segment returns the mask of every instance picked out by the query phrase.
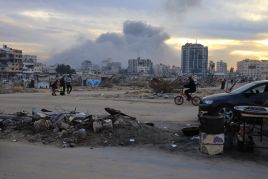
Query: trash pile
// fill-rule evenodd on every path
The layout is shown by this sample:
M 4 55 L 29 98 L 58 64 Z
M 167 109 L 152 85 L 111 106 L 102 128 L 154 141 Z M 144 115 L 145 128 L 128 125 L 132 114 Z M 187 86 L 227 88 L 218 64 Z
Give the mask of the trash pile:
M 94 115 L 82 112 L 70 111 L 72 112 L 58 112 L 42 109 L 33 108 L 32 115 L 24 111 L 13 114 L 8 114 L 0 113 L 0 139 L 5 139 L 15 141 L 39 142 L 45 144 L 53 144 L 61 147 L 88 146 L 111 146 L 141 144 L 151 144 L 155 145 L 160 144 L 170 144 L 174 145 L 182 140 L 176 132 L 155 127 L 153 123 L 145 123 L 139 122 L 136 118 L 123 113 L 121 111 L 110 108 L 104 108 L 108 115 Z
M 159 93 L 169 93 L 174 92 L 174 90 L 183 88 L 184 85 L 188 83 L 188 77 L 186 76 L 181 76 L 172 81 L 167 81 L 162 79 L 154 78 L 150 81 L 149 82 L 149 87 L 152 88 L 154 92 Z
M 153 89 L 155 91 L 153 92 L 160 93 L 168 93 L 172 92 L 173 88 L 171 87 L 169 82 L 167 81 L 162 80 L 155 78 L 153 78 L 149 83 L 149 87 Z

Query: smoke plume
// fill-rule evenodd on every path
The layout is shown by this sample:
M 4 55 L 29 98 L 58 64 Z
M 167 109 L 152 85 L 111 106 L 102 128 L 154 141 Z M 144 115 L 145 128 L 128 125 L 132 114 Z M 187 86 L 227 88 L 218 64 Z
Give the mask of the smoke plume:
M 114 61 L 122 62 L 122 64 L 126 67 L 128 59 L 137 58 L 137 57 L 146 58 L 150 58 L 154 63 L 179 64 L 179 57 L 174 49 L 165 44 L 165 40 L 169 39 L 169 35 L 162 30 L 161 28 L 152 26 L 142 22 L 136 21 L 126 21 L 123 25 L 123 33 L 106 33 L 102 34 L 94 41 L 88 40 L 79 45 L 55 55 L 50 59 L 50 63 L 63 63 L 71 65 L 74 67 L 80 67 L 81 62 L 85 60 L 89 60 L 96 64 L 100 64 L 102 60 L 110 58 Z
M 202 0 L 167 0 L 165 3 L 165 7 L 168 12 L 174 14 L 178 16 L 182 16 L 183 15 L 194 8 L 199 7 L 201 4 Z

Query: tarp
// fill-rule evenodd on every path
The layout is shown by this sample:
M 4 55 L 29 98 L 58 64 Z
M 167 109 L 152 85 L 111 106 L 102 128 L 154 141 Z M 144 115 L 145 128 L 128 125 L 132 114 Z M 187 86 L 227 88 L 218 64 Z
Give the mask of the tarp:
M 97 86 L 101 84 L 102 81 L 97 79 L 87 79 L 86 81 L 86 85 L 89 86 L 89 85 L 93 87 L 93 86 Z

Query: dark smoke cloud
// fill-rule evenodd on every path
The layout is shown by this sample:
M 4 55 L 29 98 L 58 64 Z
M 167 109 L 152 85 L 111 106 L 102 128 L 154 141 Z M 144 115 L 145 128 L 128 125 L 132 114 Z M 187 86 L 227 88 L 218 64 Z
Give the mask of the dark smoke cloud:
M 172 64 L 179 65 L 179 57 L 175 50 L 165 44 L 165 40 L 169 39 L 169 35 L 163 31 L 163 29 L 149 25 L 145 23 L 137 21 L 126 21 L 123 25 L 123 33 L 106 33 L 101 35 L 94 41 L 89 40 L 81 44 L 70 49 L 66 50 L 59 54 L 53 56 L 50 60 L 50 64 L 55 63 L 62 63 L 69 64 L 75 67 L 80 67 L 81 62 L 85 60 L 89 60 L 99 65 L 101 61 L 111 57 L 115 61 L 119 61 L 126 66 L 128 59 L 140 57 L 144 58 L 148 58 L 152 59 L 154 63 L 161 63 Z
M 179 16 L 183 15 L 189 11 L 196 7 L 199 7 L 201 4 L 202 0 L 167 0 L 165 4 L 165 7 L 168 12 Z

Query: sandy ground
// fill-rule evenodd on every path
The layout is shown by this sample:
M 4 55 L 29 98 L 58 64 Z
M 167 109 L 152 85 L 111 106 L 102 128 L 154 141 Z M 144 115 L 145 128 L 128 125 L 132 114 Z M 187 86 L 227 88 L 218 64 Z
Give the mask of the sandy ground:
M 0 141 L 0 179 L 19 178 L 98 178 L 102 179 L 111 178 L 204 178 L 262 178 L 266 176 L 268 167 L 267 159 L 261 162 L 253 162 L 254 160 L 237 159 L 227 158 L 223 156 L 218 156 L 210 157 L 206 155 L 200 155 L 192 156 L 182 152 L 170 153 L 150 147 L 114 147 L 96 148 L 92 149 L 84 147 L 61 149 L 53 146 L 37 145 L 15 142 Z M 51 96 L 49 92 L 45 91 L 44 93 L 24 94 L 0 94 L 0 110 L 3 112 L 16 112 L 22 110 L 31 111 L 32 107 L 36 107 L 45 108 L 53 110 L 73 110 L 76 106 L 78 111 L 85 111 L 94 114 L 105 114 L 104 107 L 112 107 L 133 116 L 142 121 L 171 121 L 176 122 L 196 120 L 197 112 L 198 108 L 189 104 L 185 104 L 181 106 L 176 106 L 171 99 L 135 99 L 91 97 L 91 94 L 97 94 L 100 92 L 75 92 L 68 96 Z M 103 91 L 102 94 L 117 94 L 124 93 L 124 91 Z
M 95 178 L 99 179 L 116 178 L 121 179 L 144 178 L 206 178 L 206 179 L 213 178 L 235 178 L 233 179 L 241 178 L 245 179 L 254 178 L 266 178 L 268 166 L 253 162 L 229 159 L 225 159 L 221 157 L 211 157 L 203 156 L 196 158 L 181 154 L 174 154 L 166 153 L 151 149 L 145 148 L 133 148 L 129 147 L 113 148 L 109 147 L 105 148 L 93 148 L 95 149 L 85 148 L 62 149 L 45 146 L 40 146 L 18 143 L 0 142 L 0 177 L 4 179 L 13 178 L 27 179 L 44 178 Z
M 190 104 L 186 104 L 179 106 L 175 105 L 172 99 L 145 99 L 115 98 L 95 97 L 91 97 L 92 94 L 117 94 L 123 93 L 126 91 L 106 91 L 98 92 L 94 91 L 88 92 L 75 92 L 70 95 L 62 96 L 51 96 L 48 90 L 43 93 L 27 93 L 5 94 L 0 94 L 0 111 L 10 113 L 20 111 L 22 110 L 31 111 L 33 107 L 45 108 L 52 110 L 74 110 L 76 106 L 77 111 L 88 112 L 94 114 L 105 114 L 104 107 L 110 107 L 121 110 L 123 112 L 132 116 L 137 117 L 138 120 L 145 121 L 183 121 L 196 120 L 198 108 Z

